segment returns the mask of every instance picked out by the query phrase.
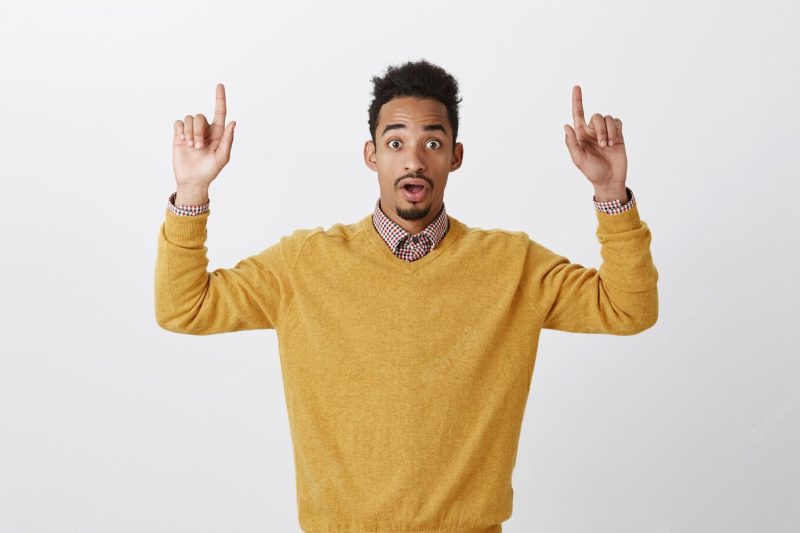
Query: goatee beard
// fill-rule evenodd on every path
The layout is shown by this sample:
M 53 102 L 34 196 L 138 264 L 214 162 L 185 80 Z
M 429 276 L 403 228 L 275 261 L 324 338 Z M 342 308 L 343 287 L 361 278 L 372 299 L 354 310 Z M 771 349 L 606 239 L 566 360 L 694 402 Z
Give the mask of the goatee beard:
M 403 219 L 411 221 L 423 219 L 429 214 L 431 207 L 430 203 L 426 208 L 420 208 L 413 206 L 407 209 L 396 207 L 396 212 L 399 217 Z

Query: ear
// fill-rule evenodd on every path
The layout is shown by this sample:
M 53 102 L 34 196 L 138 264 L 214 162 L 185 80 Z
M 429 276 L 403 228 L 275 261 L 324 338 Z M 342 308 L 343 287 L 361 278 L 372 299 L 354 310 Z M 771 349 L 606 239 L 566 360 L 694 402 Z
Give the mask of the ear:
M 377 172 L 377 164 L 375 146 L 371 140 L 367 140 L 365 143 L 363 153 L 364 151 L 364 159 L 367 166 L 373 171 Z
M 456 143 L 451 164 L 450 171 L 454 171 L 461 167 L 463 160 L 463 144 L 460 142 Z

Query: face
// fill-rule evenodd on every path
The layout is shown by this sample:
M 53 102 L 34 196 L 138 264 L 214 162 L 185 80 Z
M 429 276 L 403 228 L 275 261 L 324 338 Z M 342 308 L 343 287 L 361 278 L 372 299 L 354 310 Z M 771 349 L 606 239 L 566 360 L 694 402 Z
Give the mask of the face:
M 380 109 L 374 143 L 370 140 L 365 143 L 364 155 L 367 166 L 377 172 L 380 188 L 380 202 L 382 211 L 406 230 L 416 234 L 438 215 L 443 204 L 443 196 L 449 172 L 460 168 L 463 156 L 463 147 L 461 143 L 453 144 L 453 134 L 444 104 L 432 98 L 396 97 L 385 104 Z

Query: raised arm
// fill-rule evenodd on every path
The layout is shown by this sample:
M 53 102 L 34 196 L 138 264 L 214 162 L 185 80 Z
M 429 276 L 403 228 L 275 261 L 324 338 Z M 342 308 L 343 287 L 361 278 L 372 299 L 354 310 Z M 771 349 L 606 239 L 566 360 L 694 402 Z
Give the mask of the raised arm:
M 658 316 L 657 272 L 650 251 L 651 233 L 646 223 L 640 220 L 637 206 L 628 195 L 626 184 L 627 160 L 621 120 L 610 115 L 593 114 L 589 124 L 585 122 L 581 88 L 576 84 L 572 90 L 572 106 L 573 126 L 565 125 L 565 141 L 572 160 L 595 188 L 595 205 L 619 202 L 620 209 L 596 209 L 598 224 L 596 235 L 601 245 L 602 263 L 599 270 L 574 263 L 534 241 L 529 241 L 522 286 L 524 292 L 541 314 L 543 328 L 582 333 L 600 333 L 627 335 L 638 333 L 654 325 Z
M 159 231 L 155 278 L 155 319 L 162 328 L 174 332 L 201 335 L 262 328 L 275 328 L 291 293 L 290 273 L 302 241 L 302 232 L 296 232 L 258 254 L 242 260 L 233 268 L 207 271 L 208 262 L 206 242 L 207 234 L 208 208 L 193 216 L 183 216 L 170 209 L 165 209 L 166 218 Z M 214 121 L 210 126 L 202 114 L 186 116 L 184 120 L 174 122 L 173 163 L 177 188 L 176 205 L 197 206 L 207 203 L 209 186 L 229 160 L 235 122 L 225 125 L 226 103 L 224 85 L 217 84 Z

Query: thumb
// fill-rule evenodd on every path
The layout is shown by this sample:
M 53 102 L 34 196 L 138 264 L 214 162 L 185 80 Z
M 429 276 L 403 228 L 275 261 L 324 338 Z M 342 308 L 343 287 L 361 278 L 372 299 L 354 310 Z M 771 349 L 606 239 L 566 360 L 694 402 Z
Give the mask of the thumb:
M 231 148 L 233 140 L 233 135 L 236 124 L 236 122 L 232 120 L 225 128 L 222 135 L 219 146 L 217 150 L 219 158 L 226 162 L 229 161 L 230 157 Z
M 573 128 L 565 123 L 564 128 L 566 136 L 565 141 L 573 162 L 578 165 L 582 162 L 585 157 L 585 155 L 577 140 L 576 134 Z

